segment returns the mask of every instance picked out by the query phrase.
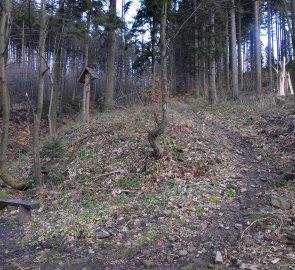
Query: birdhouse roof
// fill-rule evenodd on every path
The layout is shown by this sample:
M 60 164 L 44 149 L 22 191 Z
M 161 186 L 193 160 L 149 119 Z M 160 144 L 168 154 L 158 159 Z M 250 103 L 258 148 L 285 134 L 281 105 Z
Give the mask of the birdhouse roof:
M 85 83 L 85 76 L 88 74 L 90 74 L 90 78 L 91 80 L 100 79 L 100 77 L 98 73 L 93 69 L 89 67 L 85 67 L 81 74 L 80 75 L 78 79 L 78 82 L 83 83 Z

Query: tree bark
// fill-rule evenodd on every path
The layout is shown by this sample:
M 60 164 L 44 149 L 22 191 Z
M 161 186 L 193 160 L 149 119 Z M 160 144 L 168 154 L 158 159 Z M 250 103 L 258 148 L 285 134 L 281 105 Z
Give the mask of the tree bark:
M 41 174 L 40 146 L 40 127 L 43 108 L 44 86 L 44 80 L 46 71 L 47 71 L 45 59 L 45 44 L 47 33 L 46 21 L 45 14 L 45 0 L 41 0 L 40 21 L 40 25 L 39 48 L 39 81 L 38 92 L 37 105 L 36 112 L 34 112 L 33 138 L 33 144 L 34 176 L 34 180 L 36 185 L 37 193 L 41 193 L 44 189 L 43 184 L 43 180 Z
M 231 24 L 231 54 L 232 74 L 232 99 L 235 100 L 238 98 L 239 89 L 238 80 L 238 64 L 237 60 L 236 41 L 236 30 L 235 11 L 235 5 L 234 0 L 232 0 L 232 6 L 230 10 Z
M 15 189 L 22 190 L 29 188 L 29 184 L 21 181 L 12 177 L 8 172 L 7 167 L 7 151 L 9 131 L 9 110 L 10 112 L 9 96 L 6 79 L 5 72 L 5 60 L 7 52 L 8 30 L 11 8 L 11 0 L 5 0 L 2 4 L 0 11 L 0 92 L 2 112 L 2 129 L 0 149 L 0 177 L 6 184 Z
M 198 97 L 200 96 L 199 81 L 199 68 L 198 66 L 199 62 L 199 58 L 197 53 L 198 47 L 198 39 L 197 20 L 197 0 L 194 0 L 194 13 L 195 11 L 194 20 L 195 25 L 194 36 L 194 50 L 195 48 L 194 55 L 194 73 L 195 77 L 194 80 L 195 92 L 195 96 Z
M 290 30 L 291 31 L 292 43 L 293 55 L 294 57 L 295 49 L 295 0 L 291 0 L 291 24 L 292 26 Z
M 156 35 L 157 37 L 157 31 L 155 19 L 153 17 L 153 21 L 151 25 L 151 45 L 152 55 L 151 60 L 152 58 L 152 85 L 151 83 L 152 91 L 152 100 L 155 101 L 155 97 L 156 79 L 156 44 L 157 40 Z
M 262 90 L 261 75 L 261 49 L 260 32 L 259 13 L 259 0 L 255 0 L 254 6 L 255 22 L 255 49 L 256 71 L 256 91 L 258 95 L 260 95 Z
M 272 51 L 273 53 L 272 46 L 272 16 L 271 12 L 272 8 L 271 6 L 272 0 L 268 0 L 268 8 L 267 12 L 268 20 L 268 57 L 268 68 L 269 80 L 270 90 L 273 91 L 273 78 L 272 61 Z
M 25 24 L 23 19 L 22 26 L 22 44 L 21 59 L 21 63 L 24 64 L 26 60 L 26 53 L 25 38 Z
M 51 92 L 51 96 L 49 110 L 49 124 L 50 136 L 55 136 L 57 131 L 57 123 L 58 101 L 61 94 L 61 84 L 62 80 L 61 76 L 62 70 L 62 51 L 61 44 L 62 40 L 63 24 L 63 16 L 64 4 L 64 0 L 60 0 L 59 4 L 59 8 L 56 14 L 57 18 L 56 22 L 58 25 L 56 40 L 55 45 L 55 60 L 53 70 L 53 79 Z
M 155 129 L 149 131 L 148 135 L 148 139 L 151 146 L 153 150 L 154 157 L 157 159 L 161 158 L 162 154 L 162 150 L 160 146 L 156 142 L 157 137 L 164 133 L 166 127 L 168 122 L 167 118 L 168 100 L 167 72 L 167 60 L 166 35 L 167 13 L 168 0 L 163 0 L 162 5 L 161 17 L 160 36 L 161 58 L 161 81 L 162 103 L 162 117 L 161 122 L 157 125 Z
M 110 28 L 108 32 L 107 51 L 107 78 L 106 89 L 105 106 L 105 110 L 110 110 L 113 108 L 114 84 L 114 79 L 115 51 L 115 28 L 114 26 L 110 26 Z M 116 14 L 116 0 L 110 0 L 110 13 L 114 15 Z
M 89 105 L 90 103 L 90 88 L 89 91 L 88 93 L 88 86 L 90 87 L 90 83 L 88 84 L 85 82 L 83 89 L 83 93 L 82 110 L 82 121 L 85 122 L 89 122 L 89 106 L 87 106 L 87 104 Z M 89 58 L 89 40 L 90 22 L 90 12 L 88 12 L 87 17 L 86 36 L 85 46 L 84 57 L 84 64 L 86 68 L 88 66 Z
M 209 63 L 209 71 L 208 75 L 209 87 L 209 102 L 214 105 L 217 101 L 216 82 L 216 70 L 215 51 L 215 29 L 214 25 L 215 21 L 215 16 L 214 11 L 212 11 L 210 17 L 210 29 L 209 44 L 210 48 Z
M 225 77 L 226 83 L 226 93 L 227 95 L 231 95 L 230 92 L 230 63 L 229 58 L 230 60 L 229 47 L 229 25 L 228 12 L 226 12 L 225 32 L 225 46 L 226 50 L 225 57 L 225 61 L 226 79 Z
M 242 54 L 242 32 L 241 11 L 239 11 L 238 18 L 238 76 L 239 88 L 239 92 L 242 91 L 243 87 L 243 71 Z

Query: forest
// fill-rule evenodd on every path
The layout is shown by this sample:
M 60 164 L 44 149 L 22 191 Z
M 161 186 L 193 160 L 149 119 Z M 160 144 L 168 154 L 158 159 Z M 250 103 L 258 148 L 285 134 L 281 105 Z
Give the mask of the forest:
M 295 269 L 295 103 L 293 86 L 295 82 L 295 0 L 26 0 L 0 0 L 0 269 L 90 269 L 217 269 L 284 270 Z

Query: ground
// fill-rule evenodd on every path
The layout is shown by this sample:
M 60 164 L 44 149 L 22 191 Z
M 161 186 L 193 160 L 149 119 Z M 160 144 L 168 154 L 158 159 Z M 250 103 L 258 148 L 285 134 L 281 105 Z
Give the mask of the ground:
M 0 268 L 5 269 L 197 269 L 278 269 L 282 270 L 295 269 L 294 247 L 295 243 L 294 176 L 294 152 L 295 108 L 294 103 L 288 102 L 276 107 L 268 98 L 246 98 L 236 102 L 221 102 L 213 108 L 205 102 L 186 97 L 172 100 L 169 113 L 170 123 L 165 133 L 159 140 L 164 152 L 161 160 L 153 160 L 147 140 L 147 131 L 155 124 L 152 116 L 155 108 L 151 106 L 131 108 L 127 110 L 100 115 L 89 124 L 74 124 L 61 128 L 58 139 L 55 143 L 45 142 L 43 149 L 43 173 L 47 188 L 45 193 L 35 196 L 34 191 L 16 192 L 3 186 L 3 190 L 12 198 L 38 199 L 41 203 L 41 209 L 33 211 L 33 221 L 22 226 L 17 223 L 17 210 L 13 208 L 5 209 L 0 218 Z M 11 168 L 12 173 L 23 179 L 31 177 L 31 156 L 28 148 L 14 145 L 11 150 L 16 157 Z

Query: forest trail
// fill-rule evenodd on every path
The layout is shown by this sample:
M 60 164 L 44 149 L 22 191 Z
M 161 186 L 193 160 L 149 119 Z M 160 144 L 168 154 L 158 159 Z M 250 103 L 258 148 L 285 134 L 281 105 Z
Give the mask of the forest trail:
M 120 155 L 116 159 L 127 167 L 133 162 L 141 170 L 134 172 L 132 165 L 124 177 L 108 177 L 100 184 L 113 192 L 95 193 L 95 187 L 91 189 L 93 194 L 89 195 L 85 191 L 66 188 L 66 192 L 49 193 L 43 200 L 44 208 L 35 214 L 34 222 L 23 227 L 16 225 L 16 212 L 6 211 L 0 219 L 0 260 L 2 269 L 186 269 L 240 269 L 261 270 L 277 269 L 286 270 L 295 267 L 293 234 L 295 230 L 295 222 L 294 209 L 279 209 L 270 204 L 272 196 L 294 204 L 294 181 L 285 180 L 283 173 L 292 170 L 294 155 L 287 152 L 281 152 L 276 142 L 265 133 L 264 125 L 270 125 L 267 119 L 272 119 L 278 112 L 267 112 L 266 118 L 260 118 L 261 112 L 248 110 L 242 104 L 235 107 L 223 104 L 215 108 L 207 108 L 199 104 L 178 101 L 171 105 L 172 124 L 162 140 L 165 154 L 162 160 L 156 162 L 139 154 L 129 161 L 125 153 L 143 144 L 146 135 L 137 127 L 132 132 L 142 140 L 134 141 L 134 145 L 125 142 L 129 130 L 122 128 L 116 132 L 102 135 L 92 126 L 96 133 L 92 137 L 98 136 L 102 152 L 106 152 L 102 142 L 119 133 L 118 145 L 126 144 L 126 149 L 118 150 L 117 145 L 112 145 Z M 73 141 L 81 142 L 80 135 L 68 130 L 64 133 L 69 135 Z M 79 163 L 85 158 L 91 164 L 91 154 L 83 152 L 79 157 Z M 83 197 L 76 212 L 73 199 L 77 202 L 78 190 Z M 64 203 L 64 209 L 59 212 L 55 209 L 57 204 Z M 98 217 L 103 217 L 103 221 L 92 220 Z M 134 178 L 140 178 L 140 183 L 134 182 Z M 131 193 L 119 192 L 123 188 Z M 129 115 L 131 124 L 134 113 Z M 136 148 L 139 153 L 145 150 Z M 67 166 L 73 166 L 73 162 Z

